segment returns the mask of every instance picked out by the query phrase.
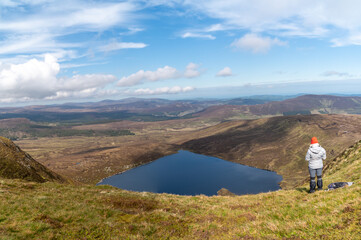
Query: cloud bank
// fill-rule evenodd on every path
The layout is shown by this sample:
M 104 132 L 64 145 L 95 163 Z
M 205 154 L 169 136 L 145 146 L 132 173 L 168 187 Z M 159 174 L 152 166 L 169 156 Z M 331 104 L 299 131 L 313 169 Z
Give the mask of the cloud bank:
M 217 77 L 228 77 L 233 75 L 231 68 L 227 67 L 225 67 L 216 74 Z
M 266 0 L 229 0 L 225 1 L 211 0 L 200 0 L 196 1 L 172 1 L 183 6 L 186 10 L 192 14 L 203 14 L 208 17 L 220 21 L 207 28 L 203 29 L 203 32 L 212 32 L 226 30 L 245 30 L 255 33 L 265 33 L 272 34 L 279 37 L 287 37 L 291 36 L 313 38 L 328 38 L 332 45 L 336 47 L 351 45 L 361 45 L 361 16 L 358 11 L 361 7 L 361 2 L 357 0 L 338 1 L 336 0 L 321 0 L 317 1 L 307 0 L 276 0 L 271 3 Z M 202 29 L 199 29 L 200 34 Z
M 139 49 L 147 47 L 148 45 L 143 43 L 127 42 L 113 42 L 109 44 L 104 46 L 99 47 L 99 50 L 102 51 L 106 52 L 118 50 L 125 49 Z
M 152 82 L 169 79 L 183 77 L 192 78 L 201 74 L 197 71 L 198 65 L 192 63 L 188 64 L 184 72 L 180 72 L 175 68 L 167 66 L 159 68 L 155 71 L 141 71 L 119 80 L 114 75 L 108 74 L 78 74 L 68 77 L 58 77 L 60 70 L 60 66 L 57 59 L 52 54 L 47 54 L 41 59 L 32 59 L 20 64 L 6 64 L 0 63 L 0 103 L 10 103 L 43 100 L 60 100 L 71 99 L 94 98 L 102 98 L 112 96 L 118 96 L 123 94 L 130 95 L 150 95 L 173 94 L 189 92 L 194 90 L 192 86 L 183 87 L 177 86 L 156 88 L 158 89 L 142 88 L 131 91 L 123 91 L 121 87 L 137 85 L 148 81 Z M 108 87 L 118 82 L 119 88 Z
M 157 82 L 155 81 L 174 79 L 185 77 L 186 78 L 193 78 L 198 76 L 202 73 L 198 70 L 199 66 L 193 63 L 189 63 L 186 68 L 186 69 L 183 73 L 178 71 L 175 67 L 165 66 L 154 71 L 148 71 L 140 70 L 137 72 L 128 76 L 122 78 L 118 81 L 117 85 L 123 87 L 128 86 L 132 86 L 144 83 L 145 82 Z
M 186 68 L 185 72 L 184 72 L 183 76 L 187 78 L 193 78 L 198 77 L 201 73 L 198 69 L 199 67 L 200 66 L 194 63 L 189 63 Z
M 129 76 L 121 78 L 118 83 L 118 86 L 132 86 L 143 83 L 143 82 L 148 81 L 154 82 L 156 81 L 170 79 L 178 78 L 180 76 L 178 72 L 175 68 L 168 66 L 166 66 L 162 68 L 159 68 L 155 71 L 147 71 L 141 70 L 136 73 L 132 74 Z
M 182 37 L 183 38 L 203 38 L 212 40 L 216 39 L 213 35 L 207 34 L 197 33 L 187 32 L 183 34 Z
M 330 77 L 353 77 L 353 76 L 346 72 L 341 72 L 330 70 L 331 71 L 327 71 L 321 74 L 321 76 Z
M 280 39 L 274 38 L 257 36 L 259 35 L 251 33 L 247 34 L 240 38 L 234 41 L 234 42 L 230 45 L 238 49 L 254 52 L 252 53 L 265 53 L 269 51 L 272 46 L 284 46 L 288 43 L 278 40 Z
M 148 46 L 144 43 L 122 42 L 111 43 L 107 45 L 98 37 L 99 41 L 92 41 L 90 37 L 84 41 L 77 41 L 76 38 L 67 38 L 79 34 L 95 35 L 114 28 L 120 28 L 125 30 L 134 31 L 134 27 L 132 27 L 136 17 L 136 13 L 139 9 L 138 4 L 133 2 L 95 1 L 71 0 L 56 1 L 48 0 L 20 1 L 12 1 L 8 0 L 5 2 L 1 2 L 0 7 L 3 8 L 0 17 L 0 32 L 1 36 L 0 45 L 0 54 L 26 54 L 33 57 L 39 54 L 47 53 L 58 54 L 58 57 L 69 59 L 82 56 L 90 48 L 102 51 L 110 51 L 128 48 L 141 48 Z M 61 54 L 68 51 L 72 51 L 73 55 Z
M 46 54 L 43 60 L 33 59 L 21 64 L 0 64 L 0 102 L 13 102 L 44 99 L 57 99 L 71 97 L 81 97 L 95 95 L 104 90 L 103 88 L 108 84 L 117 81 L 116 77 L 112 75 L 100 74 L 75 75 L 71 77 L 57 77 L 60 70 L 60 66 L 55 57 L 49 54 Z
M 152 95 L 171 94 L 175 94 L 188 92 L 193 91 L 196 89 L 193 87 L 188 86 L 186 87 L 175 86 L 173 87 L 168 87 L 158 88 L 154 90 L 148 88 L 142 89 L 138 89 L 133 92 L 133 94 L 138 95 Z

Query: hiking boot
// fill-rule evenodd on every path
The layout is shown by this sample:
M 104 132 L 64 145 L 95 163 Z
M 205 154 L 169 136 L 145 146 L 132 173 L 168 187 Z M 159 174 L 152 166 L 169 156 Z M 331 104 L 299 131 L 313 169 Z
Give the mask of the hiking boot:
M 315 191 L 316 186 L 316 182 L 313 180 L 311 180 L 310 183 L 310 189 L 309 193 L 314 193 Z
M 317 186 L 318 190 L 322 190 L 323 186 L 323 182 L 321 177 L 320 179 L 317 179 Z

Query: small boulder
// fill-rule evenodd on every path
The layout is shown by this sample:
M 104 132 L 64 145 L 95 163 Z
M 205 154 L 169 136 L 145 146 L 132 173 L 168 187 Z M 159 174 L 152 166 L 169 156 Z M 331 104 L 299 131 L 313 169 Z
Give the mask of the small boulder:
M 231 192 L 227 189 L 225 188 L 221 188 L 218 192 L 217 190 L 217 195 L 220 196 L 235 196 L 237 195 Z

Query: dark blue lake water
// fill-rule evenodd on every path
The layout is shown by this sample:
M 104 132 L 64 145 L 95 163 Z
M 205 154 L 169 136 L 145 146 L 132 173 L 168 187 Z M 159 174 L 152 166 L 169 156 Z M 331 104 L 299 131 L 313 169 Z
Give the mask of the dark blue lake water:
M 98 185 L 111 185 L 123 189 L 135 191 L 145 191 L 157 193 L 169 193 L 183 195 L 193 195 L 204 194 L 209 196 L 216 195 L 218 190 L 225 188 L 236 194 L 253 194 L 263 192 L 274 191 L 280 189 L 279 184 L 283 177 L 273 172 L 259 169 L 227 161 L 217 158 L 193 153 L 181 150 L 176 154 L 167 156 L 150 163 L 107 178 L 102 180 Z

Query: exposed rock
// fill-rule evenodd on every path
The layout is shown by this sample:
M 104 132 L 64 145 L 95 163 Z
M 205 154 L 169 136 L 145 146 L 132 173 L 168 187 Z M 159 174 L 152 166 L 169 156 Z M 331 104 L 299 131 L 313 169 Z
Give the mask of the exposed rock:
M 235 196 L 237 195 L 231 192 L 227 189 L 225 188 L 221 188 L 218 192 L 217 190 L 217 195 L 220 196 Z

